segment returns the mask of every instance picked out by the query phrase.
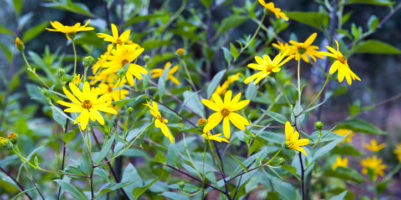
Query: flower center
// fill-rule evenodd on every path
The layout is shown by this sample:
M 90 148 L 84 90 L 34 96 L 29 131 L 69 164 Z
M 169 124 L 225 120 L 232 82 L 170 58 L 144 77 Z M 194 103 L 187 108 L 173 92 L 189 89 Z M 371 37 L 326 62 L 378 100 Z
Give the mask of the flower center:
M 298 47 L 298 53 L 302 55 L 305 53 L 306 49 L 303 47 Z
M 92 104 L 90 100 L 85 100 L 83 101 L 81 106 L 85 109 L 89 109 L 92 108 Z
M 116 41 L 117 44 L 119 45 L 123 45 L 123 42 L 118 38 Z
M 108 92 L 110 93 L 114 90 L 113 89 L 110 85 L 108 88 Z
M 123 66 L 125 66 L 128 62 L 129 64 L 129 61 L 125 59 L 121 62 L 122 67 Z
M 158 120 L 162 123 L 164 123 L 164 118 L 160 115 L 159 115 L 156 117 L 157 119 Z
M 230 113 L 230 112 L 231 111 L 226 108 L 225 108 L 221 110 L 221 115 L 222 113 L 223 117 L 227 117 Z
M 347 60 L 344 56 L 339 56 L 338 58 L 338 62 L 339 61 L 343 64 L 345 64 Z
M 266 67 L 266 72 L 272 72 L 272 71 L 274 67 L 273 65 L 268 64 Z

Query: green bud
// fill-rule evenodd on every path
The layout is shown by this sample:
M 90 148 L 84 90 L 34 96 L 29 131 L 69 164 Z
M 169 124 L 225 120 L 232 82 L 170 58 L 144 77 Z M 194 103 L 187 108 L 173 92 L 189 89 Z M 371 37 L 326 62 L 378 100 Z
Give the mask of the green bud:
M 65 70 L 63 68 L 59 68 L 57 72 L 59 77 L 61 77 L 65 74 Z
M 151 59 L 150 58 L 149 55 L 145 55 L 144 57 L 144 61 L 147 62 Z
M 82 65 L 83 63 L 84 67 L 88 67 L 92 66 L 95 62 L 95 59 L 91 56 L 87 56 L 83 58 Z
M 10 142 L 15 143 L 16 142 L 18 138 L 18 134 L 17 134 L 13 132 L 9 133 L 7 137 L 9 141 L 12 141 Z
M 324 126 L 324 125 L 322 121 L 319 121 L 315 122 L 315 129 L 318 130 L 322 130 Z
M 131 113 L 135 110 L 134 109 L 133 107 L 128 107 L 127 111 L 129 112 L 127 113 Z

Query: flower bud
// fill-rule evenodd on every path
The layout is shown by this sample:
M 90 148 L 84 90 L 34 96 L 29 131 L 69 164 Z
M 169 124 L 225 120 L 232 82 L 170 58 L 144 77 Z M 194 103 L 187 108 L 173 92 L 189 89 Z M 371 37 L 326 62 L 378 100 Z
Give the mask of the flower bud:
M 147 62 L 151 59 L 150 58 L 149 55 L 145 55 L 144 57 L 144 61 Z
M 9 149 L 11 148 L 11 143 L 10 145 L 9 140 L 3 137 L 0 137 L 0 150 Z
M 85 67 L 89 67 L 93 65 L 95 61 L 95 59 L 91 56 L 87 56 L 83 59 L 82 63 L 84 66 Z
M 15 45 L 20 52 L 23 52 L 25 47 L 24 44 L 18 36 L 15 41 Z
M 178 48 L 176 51 L 176 52 L 177 55 L 181 55 L 185 53 L 185 50 L 182 48 Z
M 60 77 L 64 76 L 65 72 L 66 71 L 62 68 L 59 68 L 57 72 L 59 77 Z
M 320 131 L 321 130 L 323 129 L 324 125 L 322 121 L 319 121 L 315 122 L 315 129 Z
M 10 140 L 13 144 L 14 143 L 17 141 L 18 137 L 18 135 L 16 133 L 12 132 L 10 133 L 9 133 L 7 137 L 9 141 Z
M 127 111 L 129 112 L 127 113 L 131 113 L 135 110 L 134 109 L 133 107 L 128 107 Z
M 200 118 L 197 123 L 199 127 L 203 128 L 206 124 L 207 122 L 208 121 L 204 118 Z

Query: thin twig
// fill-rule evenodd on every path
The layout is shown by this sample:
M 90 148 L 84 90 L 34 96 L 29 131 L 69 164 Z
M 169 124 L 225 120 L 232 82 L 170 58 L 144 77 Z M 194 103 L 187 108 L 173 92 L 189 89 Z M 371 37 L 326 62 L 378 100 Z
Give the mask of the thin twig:
M 220 152 L 219 148 L 217 146 L 217 142 L 215 141 L 213 141 L 214 146 L 218 157 L 220 161 L 221 168 L 219 168 L 220 170 L 221 175 L 224 182 L 225 189 L 225 193 L 223 193 L 227 196 L 228 200 L 231 200 L 231 198 L 229 194 L 228 183 L 226 179 L 224 167 L 224 163 L 221 155 Z
M 4 169 L 5 168 L 0 167 L 0 170 L 4 173 L 15 182 L 18 187 L 19 187 L 21 191 L 25 191 L 25 189 L 24 188 L 11 174 Z M 25 196 L 26 195 L 28 199 L 32 200 L 31 196 L 26 192 L 25 192 Z
M 61 168 L 59 169 L 64 170 L 65 157 L 66 153 L 66 147 L 67 143 L 63 142 L 63 152 L 62 159 Z M 66 120 L 66 123 L 64 129 L 64 136 L 67 132 L 67 131 L 69 120 Z M 61 187 L 59 186 L 57 198 L 57 200 L 59 200 L 61 195 Z M 62 174 L 60 178 L 61 180 L 62 176 Z

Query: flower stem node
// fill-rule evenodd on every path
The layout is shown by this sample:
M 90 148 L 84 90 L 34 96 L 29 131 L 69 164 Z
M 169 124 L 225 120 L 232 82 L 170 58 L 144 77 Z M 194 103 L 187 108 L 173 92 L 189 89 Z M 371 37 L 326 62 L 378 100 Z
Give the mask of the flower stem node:
M 20 38 L 18 36 L 15 41 L 15 45 L 20 52 L 23 52 L 25 48 L 24 44 Z
M 95 59 L 91 56 L 88 56 L 84 57 L 82 64 L 83 64 L 85 68 L 87 68 L 91 66 L 95 63 Z
M 318 121 L 316 122 L 315 123 L 315 129 L 321 131 L 324 127 L 324 125 L 322 121 Z

